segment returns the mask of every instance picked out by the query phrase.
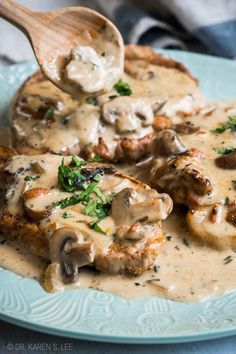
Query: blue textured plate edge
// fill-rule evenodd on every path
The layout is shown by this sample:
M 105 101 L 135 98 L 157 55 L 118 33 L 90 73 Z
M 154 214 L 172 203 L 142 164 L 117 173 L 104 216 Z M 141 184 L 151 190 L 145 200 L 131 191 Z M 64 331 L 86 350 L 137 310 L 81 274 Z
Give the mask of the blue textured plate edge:
M 44 333 L 67 338 L 72 338 L 76 339 L 93 341 L 98 342 L 110 343 L 131 344 L 166 344 L 183 343 L 199 341 L 203 341 L 217 339 L 232 336 L 236 334 L 236 328 L 222 331 L 222 329 L 211 333 L 198 332 L 196 335 L 192 334 L 187 336 L 173 336 L 153 337 L 141 336 L 136 337 L 122 336 L 117 336 L 92 334 L 84 332 L 70 331 L 61 330 L 57 328 L 51 326 L 35 324 L 29 321 L 25 321 L 17 319 L 15 317 L 4 315 L 0 313 L 0 320 L 31 330 L 38 332 Z

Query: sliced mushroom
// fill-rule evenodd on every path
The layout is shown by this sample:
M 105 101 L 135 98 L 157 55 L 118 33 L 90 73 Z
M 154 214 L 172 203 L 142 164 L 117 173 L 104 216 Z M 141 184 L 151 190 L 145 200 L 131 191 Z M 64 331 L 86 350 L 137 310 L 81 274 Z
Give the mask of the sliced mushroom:
M 33 188 L 24 192 L 23 197 L 24 209 L 28 216 L 33 220 L 37 221 L 47 217 L 55 210 L 55 207 L 53 207 L 52 200 L 51 192 L 49 189 L 45 188 L 37 187 L 39 188 Z
M 198 132 L 200 129 L 201 128 L 197 126 L 192 123 L 193 122 L 188 121 L 188 122 L 181 123 L 172 125 L 171 128 L 173 130 L 179 134 L 184 135 L 189 135 Z
M 115 125 L 117 133 L 129 133 L 134 132 L 138 130 L 142 127 L 145 127 L 151 125 L 154 117 L 152 107 L 145 99 L 129 97 L 122 96 L 111 100 L 103 105 L 103 118 L 106 122 L 110 124 Z
M 169 129 L 161 131 L 156 135 L 156 137 L 153 141 L 151 147 L 152 153 L 156 156 L 167 156 L 165 157 L 175 156 L 184 153 L 187 149 L 182 142 L 178 135 L 172 130 Z
M 210 216 L 210 218 L 213 223 L 220 223 L 222 220 L 223 205 L 219 204 L 215 204 L 212 208 Z
M 231 153 L 220 156 L 215 160 L 217 166 L 223 169 L 236 169 L 236 149 L 234 149 Z
M 228 206 L 216 204 L 214 205 L 202 206 L 192 209 L 191 208 L 187 214 L 187 221 L 188 225 L 191 235 L 199 240 L 203 243 L 222 250 L 232 248 L 230 249 L 236 250 L 236 216 L 236 212 L 235 208 L 228 212 Z
M 137 222 L 157 222 L 166 218 L 170 213 L 172 209 L 173 204 L 171 198 L 166 194 L 158 194 L 158 192 L 154 190 L 144 190 L 138 191 L 131 188 L 124 188 L 121 192 L 117 193 L 113 199 L 112 204 L 112 209 L 111 213 L 114 220 L 117 226 L 124 225 L 132 225 Z
M 230 207 L 227 214 L 226 219 L 229 223 L 236 227 L 236 205 L 234 205 Z
M 83 241 L 83 237 L 79 233 L 73 229 L 68 227 L 63 227 L 54 232 L 50 239 L 50 250 L 51 262 L 54 263 L 59 264 L 60 268 L 60 273 L 63 284 L 69 284 L 78 281 L 78 275 L 79 277 L 78 269 L 86 265 L 93 263 L 95 253 L 94 248 L 92 243 Z

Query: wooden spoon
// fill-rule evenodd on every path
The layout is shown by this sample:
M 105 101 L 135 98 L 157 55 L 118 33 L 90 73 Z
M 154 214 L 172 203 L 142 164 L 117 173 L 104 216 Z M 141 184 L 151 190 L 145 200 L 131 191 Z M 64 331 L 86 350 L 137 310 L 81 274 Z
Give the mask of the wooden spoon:
M 106 18 L 95 11 L 82 7 L 72 7 L 64 8 L 51 12 L 42 13 L 34 12 L 12 0 L 0 0 L 0 16 L 10 22 L 24 32 L 29 39 L 40 67 L 49 80 L 63 90 L 75 96 L 75 89 L 70 85 L 65 85 L 63 74 L 63 70 L 70 59 L 71 50 L 79 45 L 88 46 L 96 49 L 97 39 L 102 30 L 106 27 L 115 42 L 118 49 L 116 52 L 116 61 L 122 63 L 124 59 L 124 45 L 123 40 L 117 28 Z M 104 46 L 109 45 L 110 37 L 105 40 Z

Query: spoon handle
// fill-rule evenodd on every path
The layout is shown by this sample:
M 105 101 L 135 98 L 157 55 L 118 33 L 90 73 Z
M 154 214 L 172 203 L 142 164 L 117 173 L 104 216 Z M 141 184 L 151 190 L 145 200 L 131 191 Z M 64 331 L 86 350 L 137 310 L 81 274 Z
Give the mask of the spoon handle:
M 34 14 L 34 12 L 12 0 L 0 0 L 0 16 L 17 27 L 22 31 L 28 33 L 33 28 L 35 19 Z

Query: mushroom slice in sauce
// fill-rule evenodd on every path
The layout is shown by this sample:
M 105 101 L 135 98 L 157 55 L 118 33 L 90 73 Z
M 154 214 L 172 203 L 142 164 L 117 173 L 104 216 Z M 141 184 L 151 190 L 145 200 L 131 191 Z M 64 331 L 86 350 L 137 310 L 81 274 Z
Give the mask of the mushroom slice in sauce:
M 98 93 L 111 90 L 114 84 L 119 80 L 123 73 L 124 65 L 124 53 L 123 42 L 120 36 L 108 26 L 104 26 L 98 34 L 95 41 L 94 40 L 93 35 L 87 33 L 86 44 L 91 41 L 91 46 L 80 43 L 71 50 L 69 61 L 63 69 L 64 71 L 64 80 L 60 83 L 60 87 L 62 86 L 63 91 L 66 91 L 76 97 L 79 97 L 86 93 Z
M 68 284 L 76 283 L 79 279 L 79 275 L 78 270 L 82 267 L 89 264 L 93 263 L 95 254 L 93 245 L 89 242 L 83 241 L 83 237 L 74 229 L 69 227 L 64 227 L 55 231 L 50 238 L 49 242 L 50 244 L 50 253 L 51 263 L 48 268 L 45 280 L 46 281 L 45 286 L 49 289 L 54 285 L 51 284 L 49 274 L 52 278 L 54 276 L 59 283 Z M 51 281 L 53 280 L 51 277 Z
M 199 131 L 200 129 L 201 128 L 195 125 L 189 121 L 187 122 L 185 122 L 172 125 L 171 128 L 173 130 L 179 134 L 184 135 L 188 135 L 193 134 Z
M 164 156 L 169 157 L 178 155 L 184 153 L 187 149 L 175 131 L 168 129 L 166 130 L 160 131 L 156 136 L 152 143 L 151 148 L 152 152 L 154 156 Z
M 131 225 L 136 222 L 140 221 L 149 222 L 157 222 L 165 219 L 170 213 L 172 209 L 173 205 L 171 198 L 166 194 L 160 194 L 154 190 L 150 189 L 151 190 L 136 191 L 130 188 L 126 188 L 114 196 L 112 203 L 112 210 L 111 214 L 117 226 L 124 225 Z M 144 214 L 147 210 L 147 215 Z
M 106 122 L 115 126 L 117 133 L 128 133 L 133 132 L 140 131 L 142 127 L 150 126 L 152 124 L 154 116 L 153 111 L 151 106 L 145 99 L 128 97 L 118 97 L 108 102 L 103 105 L 103 118 Z
M 24 192 L 23 197 L 24 209 L 27 215 L 33 220 L 40 220 L 49 216 L 55 209 L 52 204 L 52 200 L 54 200 L 52 196 L 53 192 L 46 188 L 38 187 L 37 188 L 33 188 L 28 190 Z
M 228 208 L 227 217 L 226 215 L 226 220 L 235 227 L 236 227 L 236 204 L 234 204 Z
M 71 53 L 71 59 L 65 69 L 65 73 L 66 77 L 72 84 L 76 85 L 85 92 L 89 93 L 93 93 L 101 90 L 104 88 L 106 77 L 106 69 L 105 65 L 106 63 L 105 59 L 96 52 L 93 48 L 86 46 L 82 46 L 73 49 Z
M 231 153 L 222 155 L 222 156 L 217 157 L 215 161 L 217 166 L 223 169 L 227 169 L 231 170 L 232 169 L 236 169 L 236 149 L 234 149 Z
M 221 204 L 215 204 L 213 205 L 203 206 L 190 209 L 187 215 L 187 220 L 188 226 L 192 235 L 205 244 L 215 247 L 221 250 L 229 248 L 236 250 L 236 223 L 235 225 L 236 215 L 235 207 L 228 206 Z
M 206 169 L 203 166 L 201 162 L 201 153 L 194 149 L 191 149 L 185 153 L 169 160 L 161 168 L 156 168 L 155 161 L 151 172 L 151 179 L 154 186 L 170 194 L 174 201 L 175 202 L 191 206 L 194 205 L 209 204 L 208 196 L 210 200 L 211 195 L 214 191 L 214 184 Z

